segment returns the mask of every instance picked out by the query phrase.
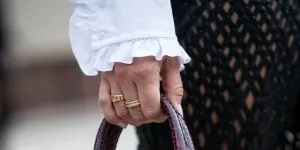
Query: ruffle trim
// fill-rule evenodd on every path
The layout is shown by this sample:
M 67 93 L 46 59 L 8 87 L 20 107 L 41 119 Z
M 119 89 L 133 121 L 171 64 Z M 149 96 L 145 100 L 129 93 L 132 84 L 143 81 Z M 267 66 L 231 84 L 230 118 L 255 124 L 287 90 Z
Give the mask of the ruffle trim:
M 96 50 L 91 53 L 93 58 L 89 64 L 93 70 L 87 74 L 93 75 L 97 75 L 99 71 L 104 72 L 113 70 L 114 64 L 115 62 L 119 62 L 127 64 L 131 64 L 134 57 L 140 57 L 153 56 L 159 61 L 165 56 L 178 57 L 181 65 L 180 68 L 182 71 L 184 68 L 184 64 L 188 63 L 192 60 L 185 51 L 180 45 L 176 39 L 166 38 L 147 38 L 143 39 L 140 39 L 127 41 L 115 44 L 110 45 L 102 48 L 100 50 Z

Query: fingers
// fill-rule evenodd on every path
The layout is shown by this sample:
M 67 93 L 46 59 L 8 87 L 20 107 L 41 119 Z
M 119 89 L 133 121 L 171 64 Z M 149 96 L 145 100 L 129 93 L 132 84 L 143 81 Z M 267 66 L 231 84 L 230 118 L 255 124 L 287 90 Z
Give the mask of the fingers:
M 179 61 L 177 57 L 167 57 L 164 62 L 163 67 L 161 73 L 163 88 L 166 94 L 166 95 L 174 107 L 181 113 L 182 113 L 181 103 L 184 91 L 184 90 L 182 86 L 182 82 L 180 74 L 180 65 Z
M 160 62 L 157 61 L 153 59 L 154 60 L 147 60 L 151 62 L 146 63 L 148 64 L 152 64 L 152 66 L 146 65 L 140 67 L 134 72 L 133 76 L 135 80 L 133 80 L 134 84 L 136 84 L 139 98 L 141 104 L 141 108 L 143 113 L 146 118 L 153 121 L 154 122 L 163 122 L 165 121 L 167 117 L 163 112 L 161 107 L 160 98 L 159 84 L 160 80 L 159 71 L 160 73 Z M 135 63 L 142 63 L 137 59 L 136 59 Z
M 129 70 L 131 65 L 116 63 L 115 66 L 115 75 L 118 82 L 122 90 L 124 95 L 127 102 L 131 102 L 134 101 L 139 100 L 138 91 L 137 93 L 137 88 L 134 83 L 133 83 L 128 70 Z M 131 116 L 134 121 L 133 125 L 136 126 L 138 126 L 146 122 L 146 117 L 144 116 L 140 106 L 135 106 L 137 107 L 132 107 L 128 108 L 128 110 Z
M 100 87 L 100 93 L 99 100 L 105 116 L 107 120 L 111 123 L 124 127 L 128 123 L 137 126 L 145 123 L 152 122 L 164 122 L 167 117 L 161 108 L 159 84 L 160 80 L 160 76 L 161 68 L 164 63 L 165 58 L 161 61 L 156 61 L 154 57 L 144 57 L 140 58 L 134 58 L 133 63 L 129 65 L 120 63 L 115 63 L 114 70 L 113 72 L 108 72 L 102 73 L 102 81 Z M 125 99 L 129 102 L 133 102 L 139 99 L 140 105 L 132 107 L 127 108 L 123 101 L 111 103 L 113 102 L 110 99 L 110 94 L 117 95 L 124 95 Z M 179 65 L 178 70 L 174 69 L 166 69 L 163 74 L 166 78 L 170 77 L 175 78 L 179 78 L 180 88 L 181 86 L 181 81 L 179 73 Z M 181 101 L 182 93 L 180 98 L 174 98 L 174 95 L 178 97 L 178 94 L 174 94 L 172 87 L 173 85 L 168 83 L 172 80 L 168 79 L 165 84 L 169 92 L 167 96 L 175 100 L 180 99 L 179 102 Z M 172 73 L 172 70 L 177 73 L 179 74 Z M 177 89 L 174 91 L 178 91 Z
M 126 128 L 127 126 L 127 124 L 123 122 L 122 123 L 122 119 L 118 117 L 115 111 L 112 103 L 110 97 L 110 86 L 106 78 L 105 79 L 102 73 L 101 75 L 101 80 L 99 92 L 99 102 L 102 109 L 105 117 L 107 121 L 111 123 L 119 126 L 122 128 Z
M 167 117 L 162 110 L 160 100 L 160 92 L 158 87 L 154 82 L 151 84 L 137 84 L 137 87 L 140 101 L 141 105 L 141 110 L 142 108 L 143 113 L 147 119 L 151 120 L 154 122 L 160 123 L 165 121 L 167 118 Z
M 124 100 L 116 102 L 113 102 L 113 106 L 117 116 L 122 119 L 125 123 L 127 123 L 131 122 L 132 119 L 124 103 Z M 103 73 L 104 76 L 107 80 L 110 86 L 110 91 L 111 95 L 124 95 L 117 81 L 113 72 L 107 72 Z
M 139 99 L 136 86 L 135 86 L 131 80 L 127 80 L 123 78 L 123 79 L 118 80 L 120 84 L 125 97 L 127 102 L 131 102 Z M 146 118 L 143 113 L 140 106 L 136 106 L 138 107 L 132 107 L 128 108 L 128 110 L 130 114 L 134 121 L 134 126 L 139 126 L 144 123 L 145 123 L 147 119 Z

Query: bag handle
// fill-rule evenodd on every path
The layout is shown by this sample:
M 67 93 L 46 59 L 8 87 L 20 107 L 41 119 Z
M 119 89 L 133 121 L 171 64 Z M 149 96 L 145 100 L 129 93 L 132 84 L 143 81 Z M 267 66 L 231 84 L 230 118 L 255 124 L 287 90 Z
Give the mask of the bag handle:
M 167 99 L 165 96 L 161 96 L 161 103 L 163 108 L 169 117 L 168 118 L 172 132 L 172 136 L 173 140 L 174 150 L 194 150 L 194 148 L 192 140 L 187 127 L 184 121 L 182 116 L 176 111 L 172 105 Z M 94 147 L 94 150 L 115 150 L 116 148 L 117 143 L 122 130 L 123 129 L 115 125 L 111 124 L 104 119 L 102 122 L 100 127 L 98 131 Z

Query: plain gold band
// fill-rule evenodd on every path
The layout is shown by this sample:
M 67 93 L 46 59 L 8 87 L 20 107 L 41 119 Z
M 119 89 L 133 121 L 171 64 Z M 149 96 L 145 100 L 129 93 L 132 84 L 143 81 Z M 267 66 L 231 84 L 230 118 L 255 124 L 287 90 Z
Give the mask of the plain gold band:
M 131 102 L 126 101 L 124 102 L 127 108 L 135 107 L 140 105 L 140 101 L 138 100 L 134 100 L 136 101 L 129 101 Z
M 125 99 L 123 95 L 111 95 L 111 98 L 113 103 L 121 101 L 124 101 Z

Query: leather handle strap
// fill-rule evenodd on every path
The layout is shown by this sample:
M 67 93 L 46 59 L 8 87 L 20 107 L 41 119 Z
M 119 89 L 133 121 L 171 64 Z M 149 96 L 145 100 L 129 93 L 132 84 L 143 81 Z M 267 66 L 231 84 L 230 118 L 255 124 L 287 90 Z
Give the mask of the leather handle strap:
M 169 121 L 172 132 L 172 136 L 173 140 L 174 150 L 194 150 L 194 148 L 192 140 L 187 127 L 184 121 L 182 116 L 178 113 L 167 99 L 165 96 L 161 96 L 162 107 L 168 115 L 169 116 L 168 121 Z M 111 124 L 104 119 L 102 122 L 100 127 L 98 131 L 94 147 L 94 150 L 115 150 L 120 135 L 123 129 L 119 127 L 112 124 Z

